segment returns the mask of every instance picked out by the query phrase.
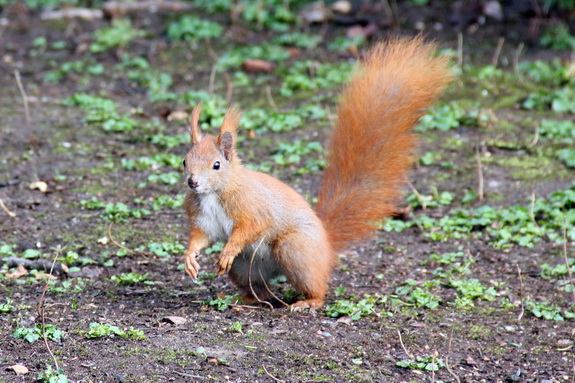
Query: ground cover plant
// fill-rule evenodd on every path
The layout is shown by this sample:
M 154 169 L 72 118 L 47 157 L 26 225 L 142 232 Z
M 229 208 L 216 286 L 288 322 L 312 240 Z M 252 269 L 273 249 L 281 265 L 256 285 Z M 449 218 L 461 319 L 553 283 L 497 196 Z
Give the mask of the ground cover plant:
M 463 15 L 440 0 L 397 1 L 397 12 L 380 2 L 327 3 L 327 9 L 301 1 L 192 1 L 180 10 L 110 11 L 111 19 L 47 19 L 48 12 L 68 10 L 72 6 L 107 10 L 105 1 L 26 0 L 16 4 L 0 1 L 0 271 L 0 381 L 90 382 L 239 381 L 489 382 L 494 381 L 555 382 L 573 381 L 575 296 L 575 80 L 573 7 L 569 1 L 539 2 L 546 15 L 520 10 L 513 0 L 502 4 L 502 22 L 490 12 Z M 183 204 L 182 160 L 189 141 L 186 119 L 193 106 L 202 101 L 201 129 L 215 132 L 231 102 L 246 110 L 240 126 L 238 151 L 247 167 L 268 172 L 294 186 L 313 203 L 325 164 L 324 150 L 340 89 L 362 50 L 375 40 L 395 33 L 413 35 L 420 31 L 439 42 L 439 54 L 451 56 L 457 78 L 442 99 L 419 121 L 420 147 L 403 203 L 393 218 L 381 223 L 377 236 L 340 257 L 324 308 L 315 312 L 292 312 L 283 305 L 298 298 L 283 277 L 274 281 L 272 305 L 242 305 L 228 280 L 215 275 L 215 262 L 223 244 L 215 244 L 198 259 L 202 269 L 196 282 L 186 277 L 181 260 L 187 241 Z M 538 32 L 527 28 L 541 22 Z

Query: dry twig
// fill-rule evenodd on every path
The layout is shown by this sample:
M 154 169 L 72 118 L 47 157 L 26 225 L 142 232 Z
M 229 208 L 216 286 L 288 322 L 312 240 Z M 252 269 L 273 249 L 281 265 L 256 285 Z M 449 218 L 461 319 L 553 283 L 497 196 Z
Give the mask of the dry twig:
M 231 77 L 227 71 L 223 71 L 223 75 L 226 83 L 226 101 L 228 104 L 232 101 L 234 87 L 233 86 L 233 82 L 231 78 Z
M 286 381 L 277 378 L 270 374 L 266 368 L 266 366 L 264 365 L 262 365 L 264 372 L 272 379 L 276 382 L 280 382 L 283 383 Z
M 435 351 L 432 353 L 432 357 L 431 374 L 432 374 L 431 378 L 431 382 L 434 383 L 435 383 L 435 369 L 436 357 L 437 351 Z
M 197 375 L 189 374 L 176 371 L 174 371 L 174 373 L 180 376 L 184 377 L 198 379 L 202 379 L 200 380 L 206 379 L 205 377 Z
M 575 383 L 575 355 L 572 354 L 572 372 L 571 383 Z
M 410 189 L 416 197 L 421 205 L 423 210 L 426 210 L 426 202 L 424 197 L 419 193 L 411 182 L 412 181 L 407 180 L 407 184 Z
M 481 202 L 484 198 L 484 182 L 482 165 L 480 152 L 479 145 L 477 145 L 476 152 L 477 165 L 478 185 L 478 197 Z
M 400 330 L 397 330 L 397 331 L 399 338 L 400 344 L 403 350 L 404 351 L 408 358 L 413 358 L 413 355 L 409 353 L 405 346 L 403 342 L 402 337 Z
M 519 67 L 518 69 L 519 63 L 519 58 L 524 47 L 524 43 L 523 42 L 519 44 L 519 45 L 513 59 L 513 68 L 515 73 L 518 74 L 519 72 Z
M 209 39 L 206 39 L 206 44 L 208 51 L 208 53 L 214 62 L 214 65 L 210 74 L 209 91 L 210 94 L 214 94 L 215 81 L 215 77 L 217 70 L 217 66 L 220 60 L 218 56 L 214 50 Z M 229 103 L 231 100 L 233 93 L 233 83 L 229 74 L 227 71 L 223 71 L 223 75 L 226 82 L 227 91 L 226 92 L 226 101 Z
M 113 224 L 113 222 L 109 224 L 108 231 L 108 236 L 111 242 L 118 247 L 124 250 L 130 254 L 132 255 L 136 255 L 136 252 L 128 248 L 120 243 L 116 241 L 112 235 L 112 231 L 111 231 Z
M 248 272 L 248 281 L 252 295 L 259 303 L 263 303 L 268 305 L 273 310 L 273 306 L 270 302 L 263 300 L 260 299 L 255 292 L 252 285 L 252 277 L 251 279 L 253 263 L 257 251 L 263 242 L 264 238 L 265 240 L 265 235 L 260 241 L 254 250 L 251 257 Z
M 143 12 L 144 11 L 152 13 L 163 12 L 171 12 L 169 13 L 188 11 L 192 8 L 192 5 L 185 2 L 165 0 L 160 1 L 156 0 L 145 0 L 143 1 L 132 2 L 118 1 L 109 1 L 105 2 L 102 8 L 104 14 L 108 17 L 119 17 L 131 13 Z
M 21 78 L 18 70 L 16 69 L 14 72 L 15 77 L 17 84 L 19 90 L 22 98 L 25 110 L 25 116 L 27 128 L 30 129 L 31 124 L 31 120 L 29 107 L 28 98 L 25 92 L 23 85 L 21 81 Z
M 497 67 L 499 59 L 505 40 L 505 38 L 504 37 L 500 37 L 498 41 L 498 42 L 494 55 L 492 59 L 492 65 L 493 67 Z
M 463 36 L 461 32 L 460 31 L 457 35 L 457 63 L 459 67 L 462 67 L 463 63 Z
M 272 108 L 273 109 L 277 111 L 278 109 L 277 105 L 274 100 L 271 93 L 271 88 L 268 84 L 265 88 L 267 99 L 269 103 Z
M 535 146 L 538 142 L 540 133 L 540 129 L 539 124 L 536 124 L 535 127 L 535 131 L 533 140 L 527 145 L 530 147 L 531 147 Z
M 261 273 L 261 270 L 259 270 L 260 278 L 261 278 L 265 288 L 270 295 L 281 303 L 286 307 L 289 307 L 289 304 L 288 304 L 277 296 L 269 287 L 266 282 Z
M 519 265 L 515 265 L 517 266 L 518 275 L 520 283 L 520 301 L 521 309 L 520 313 L 517 318 L 518 322 L 520 322 L 524 314 L 524 309 L 523 290 L 523 282 L 521 273 L 521 269 Z
M 450 336 L 448 342 L 448 348 L 446 358 L 446 362 L 445 362 L 448 373 L 454 378 L 457 383 L 461 382 L 459 378 L 451 369 L 449 363 L 449 358 L 451 350 L 451 347 L 454 329 L 455 322 L 454 322 L 451 327 Z
M 45 345 L 48 351 L 54 362 L 57 371 L 59 369 L 59 365 L 57 360 L 50 347 L 48 342 L 47 337 L 45 330 L 45 320 L 44 303 L 44 299 L 50 282 L 54 267 L 57 261 L 59 254 L 57 251 L 55 256 L 49 273 L 46 279 L 46 283 L 40 298 L 38 302 L 37 309 L 38 316 L 41 317 L 42 323 L 42 333 Z
M 563 229 L 563 253 L 564 259 L 568 274 L 569 282 L 570 284 L 573 301 L 574 303 L 575 301 L 575 289 L 574 291 L 575 286 L 573 282 L 573 280 L 570 266 L 569 266 L 567 254 L 567 245 L 566 224 L 566 219 L 564 216 Z
M 210 74 L 209 82 L 208 91 L 210 95 L 214 95 L 215 77 L 216 72 L 217 68 L 217 63 L 215 63 L 212 67 Z
M 5 205 L 2 199 L 0 199 L 0 207 L 5 211 L 8 216 L 12 218 L 16 217 L 16 214 L 9 210 Z
M 534 214 L 534 207 L 536 195 L 534 191 L 531 196 L 530 213 L 530 218 L 532 222 L 536 225 L 537 225 Z

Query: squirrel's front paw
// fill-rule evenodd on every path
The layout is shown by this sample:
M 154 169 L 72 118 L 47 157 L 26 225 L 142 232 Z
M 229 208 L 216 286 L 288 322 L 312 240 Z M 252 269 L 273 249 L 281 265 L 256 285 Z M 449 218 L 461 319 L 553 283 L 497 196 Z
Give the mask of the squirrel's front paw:
M 218 264 L 217 271 L 219 275 L 223 275 L 225 274 L 230 270 L 236 255 L 225 251 L 223 251 L 220 255 L 220 256 L 218 260 Z
M 198 253 L 199 252 L 193 253 L 186 254 L 184 257 L 185 272 L 194 280 L 196 279 L 200 268 L 198 263 L 197 263 L 195 258 Z

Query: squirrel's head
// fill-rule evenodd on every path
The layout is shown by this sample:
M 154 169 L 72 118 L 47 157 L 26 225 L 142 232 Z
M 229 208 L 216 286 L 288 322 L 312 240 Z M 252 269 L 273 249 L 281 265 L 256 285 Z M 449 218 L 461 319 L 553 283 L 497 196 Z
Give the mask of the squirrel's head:
M 227 186 L 232 175 L 232 171 L 235 164 L 239 163 L 234 150 L 237 129 L 241 116 L 241 110 L 235 106 L 230 107 L 225 116 L 218 136 L 202 135 L 198 126 L 198 122 L 201 110 L 201 103 L 194 108 L 189 120 L 191 143 L 191 148 L 186 155 L 183 163 L 185 170 L 187 187 L 198 194 L 204 193 L 219 192 Z

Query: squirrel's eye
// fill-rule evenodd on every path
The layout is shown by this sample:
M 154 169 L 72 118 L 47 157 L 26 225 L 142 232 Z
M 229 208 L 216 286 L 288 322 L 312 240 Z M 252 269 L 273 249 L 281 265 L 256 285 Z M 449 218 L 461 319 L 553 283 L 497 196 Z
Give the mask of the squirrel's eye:
M 186 167 L 186 163 L 185 158 L 182 163 L 184 167 Z
M 221 162 L 217 161 L 213 164 L 213 169 L 216 170 L 220 169 L 220 163 Z

